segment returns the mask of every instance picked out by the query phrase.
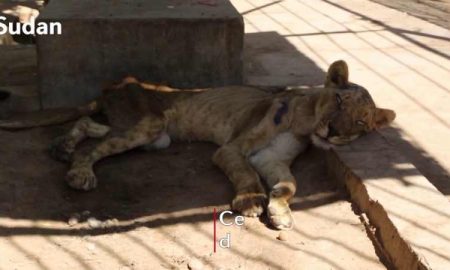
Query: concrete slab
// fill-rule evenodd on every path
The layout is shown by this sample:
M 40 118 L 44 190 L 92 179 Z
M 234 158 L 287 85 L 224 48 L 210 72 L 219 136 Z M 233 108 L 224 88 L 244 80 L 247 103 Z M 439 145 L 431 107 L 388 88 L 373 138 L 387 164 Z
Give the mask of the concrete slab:
M 36 63 L 36 50 L 35 46 L 31 45 L 4 45 L 0 47 L 0 63 L 1 67 L 0 78 L 0 87 L 4 86 L 37 84 Z
M 98 0 L 94 2 L 87 0 L 64 0 L 51 2 L 43 15 L 45 19 L 51 18 L 64 20 L 69 19 L 86 19 L 90 20 L 103 19 L 113 20 L 128 19 L 134 19 L 151 20 L 155 19 L 200 20 L 207 20 L 214 19 L 218 20 L 239 19 L 240 15 L 229 1 L 225 0 L 215 1 L 200 1 L 152 0 L 151 2 L 143 0 L 124 0 L 118 1 L 102 0 Z
M 386 142 L 384 138 L 376 133 L 355 142 L 351 145 L 337 148 L 334 152 L 330 152 L 329 157 L 330 164 L 337 177 L 344 180 L 352 199 L 364 213 L 366 213 L 378 239 L 389 256 L 392 263 L 399 269 L 450 269 L 450 203 L 407 159 Z
M 79 105 L 98 96 L 104 84 L 130 74 L 144 80 L 165 83 L 182 88 L 217 86 L 242 83 L 242 53 L 244 24 L 240 15 L 228 1 L 216 1 L 214 5 L 206 5 L 201 2 L 177 1 L 112 1 L 66 0 L 62 1 L 51 1 L 39 18 L 39 21 L 52 22 L 62 22 L 63 32 L 62 36 L 38 36 L 37 41 L 41 93 L 43 108 Z
M 393 1 L 389 0 L 375 0 L 375 2 L 379 3 L 388 7 L 400 10 L 414 16 L 418 17 L 422 19 L 441 26 L 448 29 L 450 28 L 450 20 L 448 15 L 450 11 L 450 1 L 446 0 L 441 1 L 425 0 L 418 1 L 400 0 Z
M 37 86 L 36 63 L 36 53 L 35 46 L 31 45 L 4 45 L 0 47 L 0 64 L 1 68 L 0 77 L 0 89 L 11 93 L 10 97 L 2 102 L 0 106 L 0 117 L 4 118 L 16 112 L 28 112 L 35 111 L 40 109 L 40 99 Z

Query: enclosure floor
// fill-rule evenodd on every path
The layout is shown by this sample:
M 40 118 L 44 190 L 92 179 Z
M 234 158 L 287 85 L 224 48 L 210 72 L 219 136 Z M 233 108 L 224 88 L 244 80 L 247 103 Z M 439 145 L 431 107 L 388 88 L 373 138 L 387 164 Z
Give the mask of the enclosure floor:
M 247 218 L 243 227 L 217 224 L 217 238 L 225 237 L 228 232 L 231 236 L 231 249 L 217 248 L 217 252 L 213 253 L 213 209 L 226 210 L 233 194 L 231 185 L 209 159 L 216 146 L 204 143 L 176 144 L 168 149 L 155 152 L 135 151 L 103 161 L 95 167 L 100 181 L 98 189 L 90 192 L 79 192 L 69 189 L 63 181 L 67 166 L 49 158 L 46 148 L 52 138 L 62 133 L 66 127 L 56 127 L 15 133 L 0 131 L 0 141 L 8 143 L 3 146 L 0 164 L 0 231 L 1 269 L 184 269 L 195 260 L 201 261 L 207 269 L 384 269 L 377 256 L 371 241 L 367 238 L 365 229 L 353 211 L 351 205 L 327 177 L 323 153 L 313 148 L 295 162 L 294 170 L 299 182 L 299 190 L 292 205 L 296 222 L 295 229 L 286 233 L 287 241 L 278 241 L 279 232 L 268 228 L 266 219 Z M 117 219 L 118 223 L 108 229 L 91 229 L 85 221 L 70 228 L 67 222 L 71 214 L 89 211 L 89 216 L 101 221 Z
M 185 268 L 196 257 L 214 269 L 285 269 L 375 269 L 382 267 L 356 215 L 324 174 L 320 152 L 313 151 L 296 162 L 294 170 L 299 182 L 299 193 L 293 206 L 297 229 L 288 233 L 286 242 L 277 240 L 278 232 L 266 228 L 263 220 L 248 219 L 244 228 L 218 226 L 218 236 L 222 237 L 229 231 L 232 236 L 232 249 L 212 252 L 212 208 L 225 209 L 232 197 L 231 187 L 225 178 L 208 160 L 215 147 L 205 144 L 181 144 L 157 153 L 133 152 L 100 163 L 96 168 L 101 182 L 97 190 L 87 193 L 75 192 L 65 186 L 63 179 L 67 167 L 50 159 L 45 151 L 50 139 L 63 132 L 64 126 L 18 133 L 0 132 L 1 151 L 0 166 L 0 269 L 141 269 Z M 368 1 L 344 0 L 340 1 L 292 0 L 279 1 L 235 0 L 233 3 L 244 16 L 246 27 L 244 63 L 246 82 L 250 84 L 269 85 L 322 84 L 328 64 L 338 59 L 345 59 L 350 67 L 350 79 L 367 87 L 379 105 L 397 110 L 395 127 L 383 132 L 386 139 L 398 149 L 445 195 L 450 199 L 450 145 L 448 141 L 450 134 L 450 87 L 448 82 L 450 67 L 450 31 L 399 11 Z M 11 100 L 0 104 L 0 115 L 12 108 L 36 108 L 35 58 L 33 46 L 5 49 L 0 46 L 0 87 L 15 92 Z M 92 217 L 102 220 L 117 218 L 119 222 L 115 228 L 104 230 L 90 230 L 85 223 L 70 228 L 66 223 L 70 214 L 89 210 Z

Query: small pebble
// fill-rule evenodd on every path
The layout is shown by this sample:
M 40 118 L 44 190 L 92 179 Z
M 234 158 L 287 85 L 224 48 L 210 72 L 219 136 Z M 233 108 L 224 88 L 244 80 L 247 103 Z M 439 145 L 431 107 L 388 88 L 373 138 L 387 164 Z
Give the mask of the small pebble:
M 102 222 L 98 220 L 95 218 L 92 217 L 88 219 L 87 222 L 90 228 L 100 228 L 102 226 Z
M 118 220 L 114 218 L 115 219 L 109 219 L 105 221 L 104 221 L 102 225 L 107 228 L 113 227 L 117 225 L 118 225 Z
M 204 267 L 203 263 L 199 260 L 195 258 L 191 260 L 188 264 L 188 268 L 191 270 L 200 270 L 204 269 Z
M 114 226 L 114 225 L 111 220 L 107 220 L 102 223 L 102 227 L 109 228 Z
M 95 251 L 96 247 L 97 246 L 93 243 L 88 243 L 86 246 L 87 249 L 92 252 Z
M 287 234 L 284 232 L 280 232 L 277 238 L 278 240 L 283 241 L 287 241 L 288 239 Z
M 119 220 L 115 218 L 111 220 L 114 226 L 119 226 L 120 224 L 119 225 Z
M 80 220 L 81 216 L 77 213 L 73 214 L 72 214 L 69 219 L 67 223 L 68 223 L 69 226 L 74 226 L 80 222 Z

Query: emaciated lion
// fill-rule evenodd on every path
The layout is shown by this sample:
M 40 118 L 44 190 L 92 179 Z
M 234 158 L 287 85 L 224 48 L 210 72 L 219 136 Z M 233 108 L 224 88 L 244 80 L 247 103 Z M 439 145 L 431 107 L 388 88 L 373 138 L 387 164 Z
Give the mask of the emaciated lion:
M 247 216 L 255 217 L 261 215 L 267 205 L 267 214 L 273 226 L 279 229 L 289 229 L 294 226 L 289 203 L 296 191 L 296 181 L 290 170 L 290 166 L 295 157 L 303 151 L 310 142 L 319 147 L 327 149 L 334 145 L 346 144 L 366 133 L 385 126 L 394 121 L 395 113 L 391 110 L 377 108 L 368 91 L 364 88 L 348 81 L 348 67 L 344 61 L 336 61 L 329 68 L 324 88 L 310 89 L 296 89 L 272 93 L 254 87 L 234 86 L 206 89 L 182 90 L 165 86 L 143 83 L 130 77 L 104 90 L 103 96 L 89 105 L 78 108 L 63 117 L 50 118 L 41 123 L 9 122 L 0 122 L 0 127 L 13 128 L 53 124 L 77 117 L 81 117 L 69 133 L 58 139 L 52 149 L 53 155 L 59 159 L 71 160 L 71 167 L 66 176 L 67 183 L 73 188 L 87 191 L 96 187 L 98 183 L 94 170 L 95 163 L 106 157 L 124 152 L 137 147 L 148 146 L 158 149 L 168 147 L 172 140 L 212 142 L 220 146 L 211 159 L 225 173 L 234 186 L 236 194 L 231 204 L 233 209 Z M 119 135 L 111 136 L 105 139 L 86 155 L 72 155 L 77 145 L 85 139 L 102 137 L 119 127 L 127 129 Z M 103 125 L 95 122 L 87 116 L 100 111 L 107 115 L 110 125 Z M 261 179 L 266 181 L 270 189 L 266 192 Z

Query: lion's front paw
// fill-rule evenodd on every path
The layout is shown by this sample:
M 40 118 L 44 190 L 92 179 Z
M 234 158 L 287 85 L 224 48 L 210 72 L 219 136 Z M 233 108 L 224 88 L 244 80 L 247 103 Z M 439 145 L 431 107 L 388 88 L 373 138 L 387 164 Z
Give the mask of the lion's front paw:
M 75 189 L 78 189 L 87 191 L 93 189 L 97 186 L 97 179 L 92 169 L 90 168 L 86 168 L 82 167 L 84 168 L 79 168 L 71 169 L 68 173 L 66 177 L 66 180 L 69 186 Z
M 243 215 L 250 217 L 255 217 L 259 216 L 263 213 L 267 198 L 266 194 L 260 193 L 246 193 L 242 194 L 238 194 L 233 200 L 232 205 L 233 210 L 238 211 Z
M 294 226 L 294 220 L 290 209 L 287 201 L 283 199 L 271 198 L 269 202 L 267 214 L 272 225 L 276 228 L 280 230 L 291 230 Z
M 72 155 L 74 151 L 73 143 L 70 142 L 66 136 L 60 136 L 53 140 L 52 145 L 51 143 L 49 151 L 51 157 L 57 160 L 66 162 L 70 162 L 72 158 Z

